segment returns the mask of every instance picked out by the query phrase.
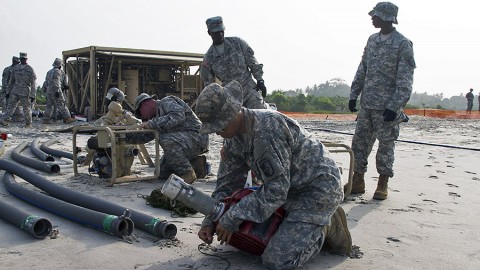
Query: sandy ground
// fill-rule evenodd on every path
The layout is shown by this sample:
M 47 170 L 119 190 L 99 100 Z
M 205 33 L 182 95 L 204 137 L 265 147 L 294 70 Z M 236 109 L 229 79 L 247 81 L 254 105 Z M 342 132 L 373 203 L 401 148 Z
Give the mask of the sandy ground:
M 480 183 L 480 122 L 473 119 L 441 119 L 412 116 L 410 122 L 403 125 L 396 151 L 395 176 L 390 182 L 389 197 L 385 202 L 372 200 L 378 176 L 374 167 L 375 147 L 370 159 L 370 169 L 366 175 L 367 194 L 359 196 L 350 196 L 342 205 L 346 212 L 353 242 L 357 249 L 357 258 L 348 258 L 321 253 L 300 269 L 478 269 L 480 264 L 480 233 L 479 229 L 480 201 L 478 194 Z M 178 232 L 175 240 L 161 239 L 135 228 L 133 241 L 127 241 L 49 213 L 18 199 L 9 193 L 0 181 L 0 199 L 25 211 L 50 219 L 59 233 L 58 237 L 40 240 L 0 219 L 0 269 L 219 269 L 263 269 L 259 257 L 254 257 L 229 246 L 221 246 L 215 241 L 211 248 L 202 253 L 197 249 L 201 243 L 196 234 L 202 219 L 201 215 L 184 218 L 171 216 L 169 211 L 151 207 L 138 195 L 148 195 L 155 188 L 161 187 L 163 183 L 156 181 L 138 181 L 106 187 L 106 181 L 88 173 L 86 167 L 79 167 L 80 176 L 74 176 L 71 161 L 62 157 L 55 162 L 62 165 L 59 175 L 35 171 L 49 180 L 66 187 L 103 198 L 122 205 L 169 221 L 177 226 Z M 355 124 L 352 116 L 337 120 L 335 116 L 318 115 L 314 117 L 297 119 L 320 140 L 350 145 Z M 64 125 L 43 126 L 40 121 L 35 121 L 33 129 L 20 129 L 21 123 L 14 123 L 7 131 L 14 136 L 6 142 L 4 159 L 11 159 L 10 152 L 21 142 L 39 138 L 39 144 L 56 137 L 61 138 L 62 142 L 51 146 L 56 149 L 72 152 L 72 133 L 43 132 L 46 128 L 55 129 Z M 215 135 L 211 139 L 211 149 L 207 156 L 214 174 L 217 170 L 221 138 Z M 196 187 L 206 192 L 211 192 L 215 184 L 215 174 L 194 183 Z M 345 153 L 332 153 L 335 159 L 344 171 L 344 182 L 349 169 L 349 155 Z M 90 135 L 78 135 L 77 146 L 83 146 Z M 16 176 L 18 182 L 34 191 L 38 189 Z M 133 166 L 133 171 L 143 171 L 138 159 Z M 33 157 L 28 147 L 22 154 Z M 151 173 L 147 169 L 143 174 Z M 3 180 L 3 170 L 0 175 Z

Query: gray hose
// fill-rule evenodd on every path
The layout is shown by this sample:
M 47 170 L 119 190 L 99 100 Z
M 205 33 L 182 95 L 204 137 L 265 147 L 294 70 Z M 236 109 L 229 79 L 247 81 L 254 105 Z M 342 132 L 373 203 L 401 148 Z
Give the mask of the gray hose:
M 125 211 L 126 208 L 122 206 L 103 199 L 66 188 L 47 180 L 41 176 L 34 173 L 19 166 L 13 162 L 0 159 L 0 168 L 10 172 L 20 177 L 40 189 L 46 192 L 50 195 L 58 199 L 93 210 L 114 215 L 122 215 Z M 130 218 L 131 218 L 138 228 L 159 237 L 166 238 L 171 238 L 175 236 L 177 232 L 176 226 L 164 220 L 163 221 L 159 219 L 135 210 L 130 210 L 131 214 Z
M 12 158 L 16 161 L 29 167 L 42 171 L 49 173 L 59 173 L 60 171 L 60 166 L 51 162 L 45 162 L 30 158 L 21 155 L 21 152 L 27 147 L 28 143 L 24 141 L 24 142 L 20 143 L 12 152 Z
M 48 147 L 51 145 L 60 141 L 60 139 L 56 138 L 49 140 L 41 145 L 40 148 L 43 151 L 48 154 L 53 155 L 51 156 L 64 157 L 73 160 L 73 153 L 68 152 L 55 149 Z M 79 152 L 81 151 L 76 151 Z
M 39 239 L 43 239 L 51 233 L 53 227 L 51 221 L 45 218 L 30 214 L 22 210 L 4 202 L 0 199 L 0 218 L 7 221 L 15 226 L 19 226 L 19 228 L 29 233 L 35 237 Z
M 38 144 L 38 138 L 35 138 L 32 142 L 30 146 L 31 148 L 31 150 L 35 156 L 44 161 L 47 161 L 54 162 L 55 160 L 53 156 L 46 153 L 39 149 Z
M 88 209 L 62 201 L 58 199 L 28 189 L 18 184 L 11 173 L 7 169 L 4 175 L 4 183 L 8 191 L 15 196 L 35 206 L 60 216 L 87 226 L 121 237 L 130 235 L 133 231 L 133 222 L 128 216 L 128 210 L 125 211 L 125 215 L 119 216 L 110 215 Z

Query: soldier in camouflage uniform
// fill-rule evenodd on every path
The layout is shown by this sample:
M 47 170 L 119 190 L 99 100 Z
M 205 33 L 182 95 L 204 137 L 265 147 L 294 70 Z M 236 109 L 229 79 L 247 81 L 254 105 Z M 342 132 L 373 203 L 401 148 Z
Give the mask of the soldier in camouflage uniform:
M 215 83 L 207 86 L 198 97 L 196 112 L 202 123 L 201 133 L 215 133 L 229 140 L 225 146 L 224 163 L 225 169 L 218 174 L 217 185 L 211 196 L 219 201 L 245 186 L 245 179 L 236 178 L 240 171 L 244 173 L 251 169 L 264 183 L 259 189 L 245 197 L 221 216 L 215 229 L 211 219 L 205 218 L 198 234 L 203 241 L 211 244 L 214 230 L 220 243 L 228 242 L 232 234 L 244 220 L 262 223 L 280 207 L 286 209 L 286 217 L 268 244 L 262 256 L 263 264 L 270 269 L 291 269 L 302 265 L 321 250 L 324 243 L 328 243 L 333 253 L 349 256 L 352 243 L 344 211 L 339 205 L 344 196 L 339 169 L 327 150 L 320 141 L 313 137 L 294 120 L 276 111 L 242 108 L 240 97 L 243 89 L 238 82 L 233 81 L 223 87 Z
M 44 85 L 46 96 L 46 105 L 44 117 L 43 124 L 47 124 L 51 123 L 52 115 L 54 111 L 62 117 L 64 123 L 71 123 L 77 121 L 71 117 L 70 112 L 67 107 L 65 99 L 63 94 L 63 90 L 66 90 L 70 87 L 68 87 L 66 75 L 62 69 L 63 60 L 57 57 L 52 64 L 53 68 L 47 72 Z M 57 120 L 56 119 L 56 114 L 53 119 Z
M 7 96 L 6 98 L 8 83 L 11 76 L 12 68 L 20 63 L 20 61 L 18 57 L 14 56 L 12 58 L 12 64 L 4 69 L 2 75 L 2 88 L 0 94 L 0 105 L 2 108 L 3 113 L 6 113 L 7 107 Z
M 411 97 L 415 65 L 412 42 L 398 32 L 391 24 L 397 22 L 398 7 L 390 2 L 379 2 L 369 14 L 372 18 L 373 26 L 381 29 L 379 33 L 372 34 L 369 38 L 363 54 L 362 59 L 351 86 L 349 109 L 353 112 L 357 111 L 355 102 L 361 93 L 360 107 L 355 133 L 352 142 L 352 148 L 355 158 L 352 194 L 363 194 L 365 190 L 364 174 L 367 170 L 368 157 L 377 138 L 379 142 L 376 158 L 376 166 L 379 177 L 376 190 L 374 194 L 374 199 L 383 200 L 387 198 L 388 179 L 394 175 L 393 169 L 395 141 L 399 135 L 399 124 L 408 120 L 407 116 L 403 113 L 403 108 Z
M 7 113 L 0 122 L 1 125 L 8 126 L 9 121 L 11 121 L 14 113 L 19 103 L 22 104 L 25 120 L 24 128 L 31 128 L 32 118 L 31 105 L 34 101 L 36 97 L 36 75 L 33 68 L 27 64 L 27 53 L 20 53 L 20 64 L 13 67 L 12 72 L 6 92 L 8 97 Z
M 203 61 L 200 74 L 205 86 L 215 82 L 216 79 L 220 80 L 224 86 L 233 80 L 239 81 L 242 86 L 243 92 L 242 105 L 252 109 L 262 109 L 266 108 L 263 98 L 265 98 L 266 93 L 266 89 L 263 78 L 263 64 L 259 64 L 254 56 L 254 52 L 250 46 L 243 40 L 237 37 L 224 37 L 224 26 L 222 17 L 218 16 L 210 18 L 206 21 L 208 32 L 212 39 L 213 43 L 205 55 Z M 262 95 L 257 91 L 262 90 Z M 257 82 L 253 81 L 252 75 Z
M 135 104 L 135 111 L 138 117 L 145 121 L 140 125 L 145 129 L 156 129 L 159 133 L 159 143 L 163 150 L 164 154 L 161 159 L 160 170 L 160 179 L 167 179 L 172 172 L 181 177 L 188 183 L 192 183 L 197 179 L 197 175 L 191 163 L 197 163 L 196 158 L 203 158 L 198 156 L 208 151 L 208 146 L 209 140 L 208 135 L 199 133 L 201 122 L 188 105 L 178 97 L 172 96 L 165 97 L 160 100 L 155 99 L 156 96 L 151 96 L 145 93 L 141 93 L 136 99 Z

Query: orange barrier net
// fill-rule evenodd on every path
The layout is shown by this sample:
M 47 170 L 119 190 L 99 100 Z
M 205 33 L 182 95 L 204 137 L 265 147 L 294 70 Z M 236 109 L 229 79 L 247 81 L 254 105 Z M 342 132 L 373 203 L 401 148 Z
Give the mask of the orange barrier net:
M 405 109 L 405 113 L 408 115 L 415 115 L 429 117 L 433 118 L 456 119 L 480 119 L 480 111 L 473 111 L 467 114 L 466 111 L 445 110 L 433 109 Z M 315 119 L 338 120 L 355 120 L 357 114 L 316 114 L 306 113 L 292 112 L 280 111 L 284 114 L 292 118 L 297 119 Z

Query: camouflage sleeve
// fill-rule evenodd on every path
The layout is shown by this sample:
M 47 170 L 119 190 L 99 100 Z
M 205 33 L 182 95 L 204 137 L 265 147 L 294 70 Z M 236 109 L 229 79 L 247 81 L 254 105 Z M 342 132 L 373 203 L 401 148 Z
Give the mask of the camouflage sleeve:
M 292 138 L 287 138 L 286 134 L 278 134 L 278 132 L 265 132 L 265 134 L 255 139 L 254 146 L 254 151 L 255 165 L 258 169 L 257 176 L 261 178 L 264 183 L 261 188 L 245 197 L 222 216 L 220 222 L 228 231 L 236 231 L 241 223 L 245 220 L 261 223 L 270 217 L 276 209 L 280 207 L 285 203 L 290 185 L 290 169 L 291 155 L 289 142 L 292 142 Z M 281 130 L 270 125 L 269 130 Z M 266 126 L 269 126 L 267 122 Z
M 208 56 L 207 54 L 204 58 L 200 68 L 200 76 L 202 79 L 204 83 L 204 86 L 206 86 L 214 82 L 215 82 L 215 78 L 211 64 L 208 58 Z
M 350 100 L 356 100 L 361 93 L 363 89 L 366 76 L 366 59 L 368 47 L 368 41 L 366 46 L 365 46 L 361 61 L 358 67 L 351 86 L 350 96 Z
M 413 78 L 414 70 L 416 67 L 413 51 L 413 46 L 410 40 L 406 40 L 402 44 L 400 49 L 398 62 L 397 69 L 397 73 L 396 80 L 397 86 L 396 90 L 394 94 L 389 102 L 386 107 L 387 108 L 393 111 L 398 111 L 406 105 L 412 93 Z
M 6 93 L 11 93 L 13 87 L 15 83 L 14 69 L 11 70 L 11 71 L 9 80 Z
M 257 81 L 259 80 L 263 80 L 263 64 L 258 63 L 256 58 L 255 58 L 253 49 L 249 46 L 247 42 L 239 38 L 240 43 L 247 67 L 249 68 L 253 76 Z
M 4 69 L 2 75 L 2 92 L 7 92 L 8 80 L 8 67 Z
M 61 74 L 61 87 L 60 89 L 62 90 L 68 87 L 68 83 L 66 74 L 62 71 Z
M 153 129 L 157 129 L 159 132 L 163 132 L 172 128 L 180 125 L 184 123 L 186 118 L 185 113 L 181 105 L 177 103 L 177 102 L 173 100 L 166 99 L 161 101 L 160 101 L 158 106 L 161 107 L 162 115 L 159 116 L 148 121 L 148 125 Z
M 34 98 L 36 97 L 36 75 L 33 69 L 33 68 L 29 67 L 31 68 L 31 77 L 30 88 L 29 97 Z

